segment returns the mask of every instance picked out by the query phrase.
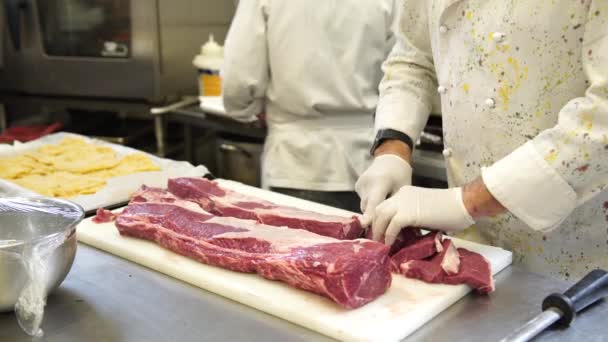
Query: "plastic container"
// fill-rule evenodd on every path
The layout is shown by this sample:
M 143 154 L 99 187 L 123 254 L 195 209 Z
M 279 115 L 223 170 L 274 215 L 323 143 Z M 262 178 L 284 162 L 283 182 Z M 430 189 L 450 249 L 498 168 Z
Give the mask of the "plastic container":
M 194 58 L 193 64 L 198 70 L 199 96 L 222 96 L 222 88 L 221 69 L 223 68 L 224 60 L 224 48 L 215 41 L 213 35 L 210 35 L 208 42 L 201 47 L 201 53 Z

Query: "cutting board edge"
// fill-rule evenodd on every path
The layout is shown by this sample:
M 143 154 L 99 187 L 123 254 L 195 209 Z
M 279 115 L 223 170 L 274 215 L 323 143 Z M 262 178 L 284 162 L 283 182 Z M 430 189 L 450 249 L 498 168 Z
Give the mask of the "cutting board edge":
M 309 321 L 302 317 L 299 311 L 295 310 L 288 310 L 283 306 L 274 305 L 272 308 L 264 307 L 260 301 L 244 296 L 236 298 L 232 292 L 227 293 L 224 287 L 211 285 L 206 281 L 204 286 L 196 279 L 203 279 L 200 277 L 191 277 L 183 276 L 180 272 L 167 267 L 159 267 L 149 264 L 153 261 L 148 261 L 141 257 L 131 250 L 127 249 L 118 252 L 107 243 L 86 234 L 77 234 L 78 241 L 95 248 L 117 256 L 141 266 L 143 266 L 153 271 L 161 273 L 175 279 L 204 290 L 221 296 L 236 303 L 242 304 L 283 320 L 285 320 L 297 325 L 317 332 L 323 335 L 342 341 L 353 342 L 397 342 L 402 339 L 382 339 L 382 340 L 363 338 L 338 332 L 332 332 L 318 326 L 313 328 Z M 238 275 L 255 279 L 260 278 L 256 275 L 233 272 L 213 266 L 197 263 L 197 266 L 201 266 L 222 272 L 226 272 L 232 276 Z M 126 237 L 125 238 L 146 243 L 163 250 L 164 252 L 173 253 L 176 257 L 195 262 L 194 260 L 170 251 L 166 250 L 152 242 Z M 277 282 L 271 282 L 279 286 L 288 287 L 287 285 Z M 305 295 L 318 297 L 317 295 L 303 291 Z M 322 300 L 329 301 L 330 300 L 321 297 Z M 298 289 L 288 288 L 292 291 Z M 334 302 L 330 305 L 336 305 Z
M 387 329 L 377 329 L 386 332 L 384 336 L 375 335 L 370 337 L 365 334 L 350 334 L 346 331 L 338 329 L 332 330 L 327 329 L 301 315 L 299 311 L 275 305 L 271 307 L 266 306 L 255 298 L 243 295 L 239 296 L 219 285 L 215 285 L 204 277 L 185 274 L 164 264 L 160 265 L 138 253 L 136 248 L 124 248 L 120 246 L 114 246 L 112 242 L 94 235 L 102 229 L 111 229 L 119 236 L 112 222 L 103 227 L 87 219 L 81 223 L 82 227 L 90 225 L 89 229 L 79 229 L 77 235 L 79 241 L 150 269 L 219 295 L 238 303 L 248 306 L 284 320 L 339 340 L 357 342 L 397 342 L 408 336 L 417 330 L 438 314 L 458 301 L 472 291 L 467 287 L 461 284 L 459 289 L 454 288 L 454 291 L 447 300 L 428 310 L 423 319 L 418 322 L 407 327 L 402 327 L 397 331 L 387 325 Z M 231 276 L 256 281 L 260 278 L 255 275 L 237 273 L 212 266 L 201 264 L 193 260 L 162 248 L 153 242 L 126 237 L 120 237 L 126 241 L 143 245 L 161 253 L 171 253 L 176 257 L 200 267 L 227 274 Z M 510 257 L 492 268 L 495 275 L 510 264 Z M 273 285 L 285 287 L 297 291 L 281 283 L 271 282 Z M 318 296 L 301 291 L 300 295 Z M 503 251 L 510 256 L 511 252 Z M 392 330 L 396 332 L 387 333 Z

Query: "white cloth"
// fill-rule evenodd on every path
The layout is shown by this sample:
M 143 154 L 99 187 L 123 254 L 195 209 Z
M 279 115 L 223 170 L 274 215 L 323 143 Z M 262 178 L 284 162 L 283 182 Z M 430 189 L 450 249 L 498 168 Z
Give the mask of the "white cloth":
M 593 267 L 608 267 L 608 44 L 608 9 L 604 0 L 507 1 L 429 0 L 425 1 L 405 1 L 397 45 L 385 65 L 385 77 L 381 85 L 382 94 L 377 113 L 376 129 L 391 128 L 405 132 L 416 139 L 425 123 L 437 94 L 441 96 L 448 174 L 450 186 L 460 186 L 482 175 L 489 190 L 512 214 L 482 220 L 475 225 L 486 241 L 513 250 L 517 261 L 534 271 L 564 278 L 579 277 Z
M 237 119 L 245 119 L 265 111 L 269 130 L 263 161 L 264 179 L 267 186 L 295 188 L 323 191 L 352 191 L 357 178 L 369 163 L 368 152 L 373 140 L 373 116 L 378 102 L 378 85 L 382 77 L 381 65 L 394 45 L 394 29 L 397 23 L 397 0 L 359 0 L 327 1 L 291 0 L 277 1 L 251 0 L 240 2 L 226 41 L 223 94 L 227 113 Z
M 461 188 L 441 189 L 432 189 L 410 186 L 404 186 L 390 198 L 378 205 L 376 209 L 376 216 L 372 226 L 373 240 L 379 241 L 384 235 L 386 245 L 392 245 L 395 241 L 397 236 L 402 229 L 408 229 L 412 227 L 419 227 L 452 232 L 464 230 L 474 224 L 475 222 L 468 212 L 463 201 Z
M 394 194 L 402 187 L 406 185 L 411 185 L 412 179 L 412 169 L 409 163 L 400 157 L 390 154 L 375 157 L 371 165 L 361 176 L 357 181 L 355 189 L 361 199 L 361 210 L 364 214 L 361 222 L 364 227 L 369 226 L 374 220 L 376 207 L 389 196 Z
M 354 116 L 348 119 L 333 116 L 311 120 L 299 120 L 294 122 L 269 125 L 269 132 L 264 146 L 263 161 L 263 187 L 275 187 L 321 191 L 352 191 L 357 179 L 364 171 L 371 161 L 369 152 L 373 135 L 373 120 L 371 116 Z

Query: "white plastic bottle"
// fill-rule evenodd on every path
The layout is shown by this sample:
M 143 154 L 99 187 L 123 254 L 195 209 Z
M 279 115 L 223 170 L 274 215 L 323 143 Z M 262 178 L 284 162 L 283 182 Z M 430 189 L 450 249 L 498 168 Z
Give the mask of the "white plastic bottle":
M 222 82 L 220 73 L 224 62 L 224 50 L 222 46 L 215 42 L 213 35 L 210 34 L 208 42 L 201 47 L 201 53 L 194 58 L 193 65 L 198 69 L 199 97 L 218 96 L 222 96 Z

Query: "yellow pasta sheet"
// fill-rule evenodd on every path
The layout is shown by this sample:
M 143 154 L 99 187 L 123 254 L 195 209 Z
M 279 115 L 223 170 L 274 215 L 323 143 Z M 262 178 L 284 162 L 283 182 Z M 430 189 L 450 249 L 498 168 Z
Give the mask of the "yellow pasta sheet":
M 40 194 L 52 197 L 69 198 L 79 195 L 94 194 L 105 186 L 109 178 L 141 172 L 152 171 L 159 171 L 160 167 L 153 162 L 147 155 L 135 153 L 121 156 L 112 148 L 89 142 L 80 137 L 67 136 L 55 144 L 44 145 L 33 151 L 12 157 L 0 158 L 0 177 Z

